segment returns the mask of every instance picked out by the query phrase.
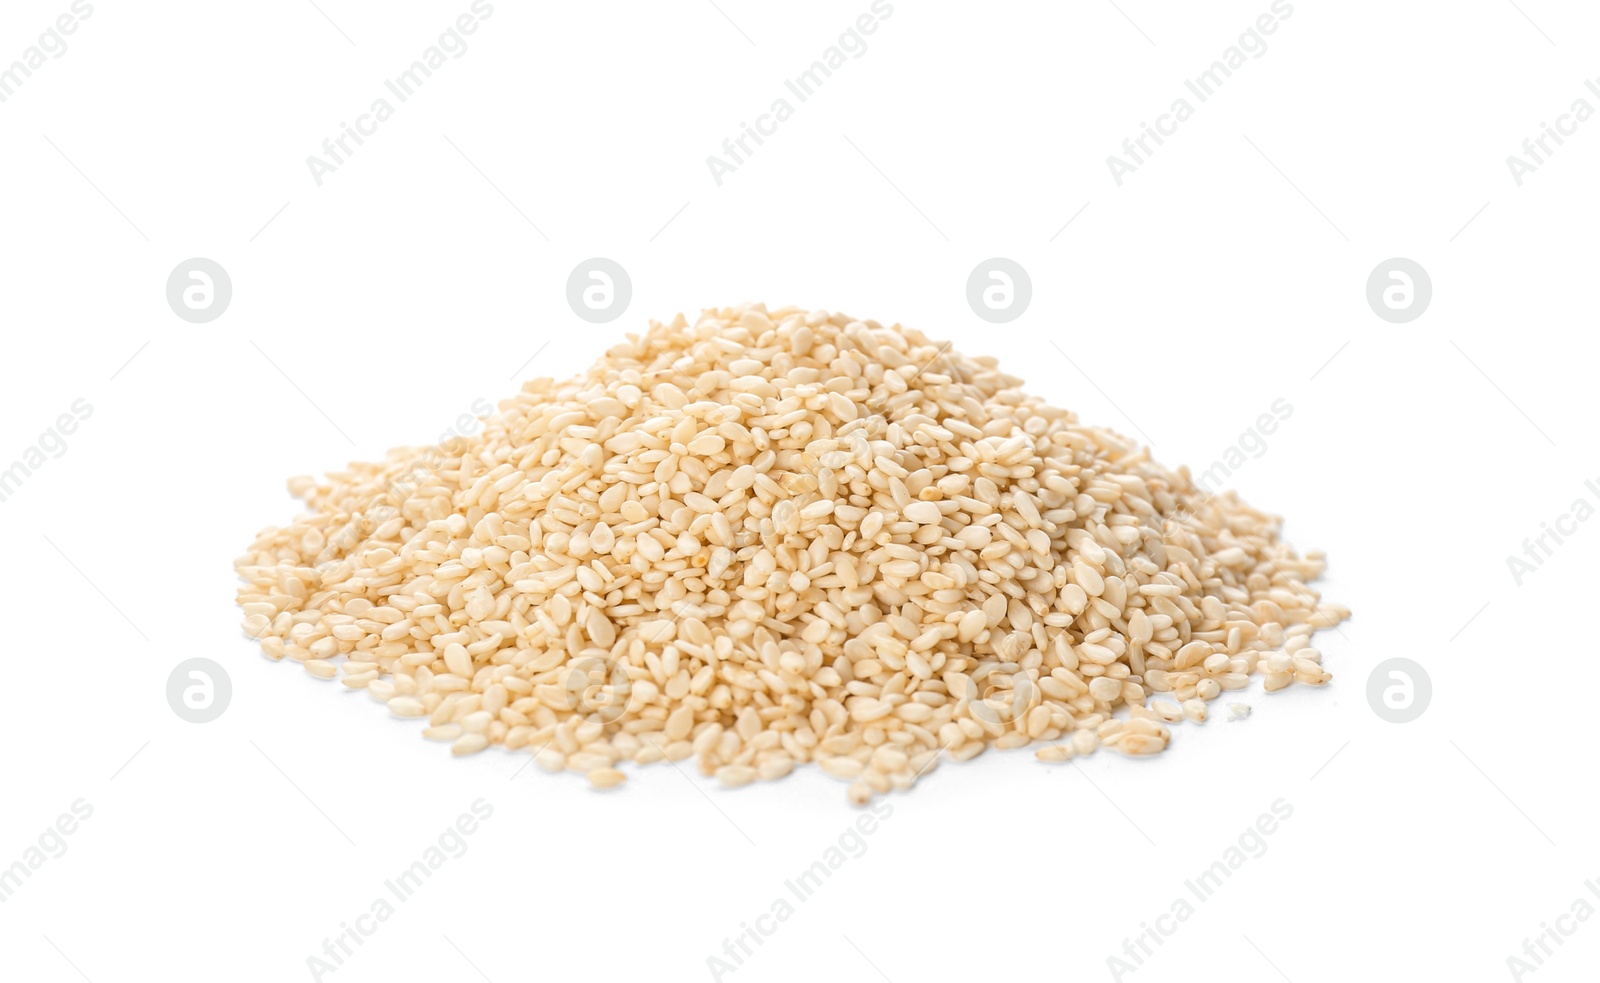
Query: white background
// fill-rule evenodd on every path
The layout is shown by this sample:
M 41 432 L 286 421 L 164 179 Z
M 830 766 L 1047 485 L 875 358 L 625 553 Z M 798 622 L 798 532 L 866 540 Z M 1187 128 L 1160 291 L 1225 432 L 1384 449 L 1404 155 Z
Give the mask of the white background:
M 263 659 L 239 633 L 232 562 L 260 529 L 293 516 L 283 479 L 433 440 L 476 400 L 510 396 L 523 377 L 572 374 L 646 320 L 747 300 L 811 305 L 913 326 L 1003 364 L 1052 401 L 1152 443 L 1162 462 L 1207 468 L 1280 396 L 1295 412 L 1230 482 L 1253 503 L 1285 516 L 1291 541 L 1330 554 L 1324 593 L 1356 616 L 1320 638 L 1333 685 L 1245 695 L 1249 720 L 1176 727 L 1173 748 L 1151 762 L 1102 753 L 1075 765 L 1042 766 L 1024 749 L 938 769 L 907 795 L 852 858 L 730 977 L 736 980 L 1110 979 L 1108 962 L 1280 797 L 1295 810 L 1268 843 L 1126 980 L 1508 979 L 1507 960 L 1600 878 L 1588 716 L 1597 522 L 1586 524 L 1518 587 L 1505 562 L 1600 480 L 1593 424 L 1596 119 L 1517 186 L 1505 161 L 1600 77 L 1599 12 L 1581 3 L 1297 3 L 1268 44 L 1119 188 L 1105 164 L 1269 7 L 1268 2 L 896 3 L 868 44 L 719 188 L 705 163 L 868 8 L 866 1 L 496 5 L 470 42 L 319 188 L 305 163 L 468 7 L 468 2 L 216 4 L 95 2 L 70 44 L 0 105 L 0 254 L 5 350 L 0 468 L 19 458 L 78 397 L 95 412 L 0 509 L 6 631 L 0 867 L 12 863 L 78 798 L 95 812 L 0 909 L 1 974 L 19 980 L 290 980 L 479 797 L 495 810 L 467 845 L 327 980 L 693 979 L 858 817 L 839 784 L 815 771 L 731 792 L 658 764 L 606 794 L 497 750 L 459 761 L 363 696 Z M 630 270 L 634 299 L 621 321 L 592 327 L 568 310 L 563 284 L 577 262 L 598 254 Z M 966 275 L 988 256 L 1014 258 L 1032 273 L 1033 305 L 1010 325 L 986 325 L 965 304 Z M 1409 325 L 1380 321 L 1364 300 L 1367 274 L 1391 256 L 1414 258 L 1432 274 L 1433 304 Z M 196 255 L 231 272 L 232 306 L 210 325 L 180 321 L 164 302 L 167 274 Z M 167 674 L 193 656 L 225 665 L 234 702 L 213 724 L 185 723 L 165 702 Z M 1367 676 L 1392 656 L 1426 665 L 1434 702 L 1414 724 L 1387 724 L 1368 707 Z M 0 65 L 20 55 L 69 3 L 9 0 L 0 11 Z M 1600 918 L 1583 924 L 1532 979 L 1587 979 L 1600 953 Z

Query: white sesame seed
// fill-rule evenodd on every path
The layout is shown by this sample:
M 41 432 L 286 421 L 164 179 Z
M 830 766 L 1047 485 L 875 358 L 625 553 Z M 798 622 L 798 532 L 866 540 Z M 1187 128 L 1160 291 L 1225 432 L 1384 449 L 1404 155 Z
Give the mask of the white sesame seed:
M 483 750 L 488 746 L 490 740 L 482 733 L 467 733 L 462 736 L 451 745 L 451 754 L 457 756 L 461 756 L 473 754 Z
M 626 779 L 626 774 L 618 769 L 607 767 L 600 767 L 587 771 L 587 779 L 592 786 L 597 789 L 610 789 L 621 785 Z

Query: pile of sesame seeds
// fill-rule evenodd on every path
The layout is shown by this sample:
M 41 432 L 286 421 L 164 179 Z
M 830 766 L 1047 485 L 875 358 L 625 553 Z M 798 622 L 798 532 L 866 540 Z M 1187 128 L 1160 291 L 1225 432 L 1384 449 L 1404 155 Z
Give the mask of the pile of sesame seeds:
M 461 755 L 497 744 L 607 789 L 626 780 L 619 764 L 691 760 L 728 787 L 781 777 L 807 761 L 847 783 L 852 802 L 910 786 L 939 762 L 1039 742 L 1038 759 L 1059 762 L 1106 747 L 1134 756 L 1165 750 L 1174 723 L 1205 721 L 1208 703 L 1262 675 L 1266 691 L 1329 681 L 1311 634 L 1349 616 L 1306 585 L 1324 569 L 1320 553 L 1297 554 L 1280 539 L 1278 521 L 1227 494 L 1208 495 L 1129 440 L 1028 395 L 989 358 L 964 357 L 912 330 L 820 311 L 749 305 L 656 324 L 610 349 L 581 377 L 530 380 L 472 435 L 289 485 L 309 510 L 286 527 L 265 529 L 238 563 L 245 630 L 270 658 L 299 661 L 312 676 L 362 690 Z

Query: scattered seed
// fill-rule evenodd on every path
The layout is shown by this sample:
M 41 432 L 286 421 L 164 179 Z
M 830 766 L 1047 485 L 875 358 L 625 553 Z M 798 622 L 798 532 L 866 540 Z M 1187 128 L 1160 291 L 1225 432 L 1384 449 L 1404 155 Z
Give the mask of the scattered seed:
M 725 787 L 736 787 L 748 784 L 758 777 L 758 770 L 749 766 L 726 765 L 716 769 L 716 777 Z
M 478 733 L 467 733 L 462 736 L 451 745 L 451 751 L 453 755 L 458 756 L 470 755 L 485 749 L 490 744 L 486 735 Z
M 587 771 L 587 778 L 592 787 L 599 789 L 610 789 L 621 785 L 626 779 L 626 774 L 618 769 L 607 767 L 601 767 Z
M 393 715 L 403 717 L 418 717 L 427 715 L 427 711 L 422 703 L 418 699 L 407 696 L 400 696 L 389 700 L 387 705 Z

